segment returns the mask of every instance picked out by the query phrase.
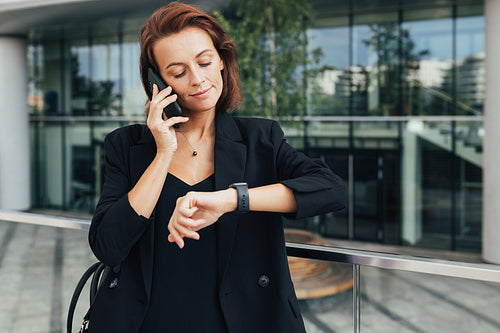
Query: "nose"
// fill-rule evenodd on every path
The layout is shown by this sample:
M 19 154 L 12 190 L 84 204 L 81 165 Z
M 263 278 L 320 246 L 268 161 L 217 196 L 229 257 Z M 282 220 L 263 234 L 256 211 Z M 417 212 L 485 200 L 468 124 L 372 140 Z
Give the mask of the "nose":
M 194 85 L 198 85 L 202 84 L 205 80 L 203 74 L 203 72 L 198 68 L 196 68 L 192 70 L 192 84 Z

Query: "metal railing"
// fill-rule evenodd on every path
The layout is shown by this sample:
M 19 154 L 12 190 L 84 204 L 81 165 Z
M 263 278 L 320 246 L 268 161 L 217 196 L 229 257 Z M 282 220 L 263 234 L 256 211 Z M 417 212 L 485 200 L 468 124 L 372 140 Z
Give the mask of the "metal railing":
M 90 224 L 90 220 L 66 217 L 32 213 L 14 211 L 0 210 L 0 221 L 14 222 L 32 224 L 45 226 L 58 227 L 68 229 L 74 229 L 88 231 Z
M 386 269 L 408 271 L 418 273 L 426 273 L 440 276 L 457 277 L 467 279 L 500 283 L 500 265 L 467 263 L 410 256 L 341 248 L 295 243 L 290 243 L 286 242 L 288 256 L 299 257 L 320 260 L 345 263 L 353 265 L 353 325 L 355 333 L 360 333 L 361 303 L 360 281 L 361 277 L 360 270 L 361 266 L 367 266 Z
M 386 253 L 306 244 L 286 242 L 288 256 L 350 264 L 353 264 L 353 322 L 354 332 L 360 333 L 360 305 L 361 301 L 360 286 L 360 268 L 363 266 L 420 273 L 425 273 L 439 276 L 456 277 L 473 280 L 500 283 L 500 265 L 476 263 L 469 263 Z M 85 231 L 89 229 L 90 220 L 13 211 L 0 210 L 0 221 L 23 223 Z
M 432 122 L 464 121 L 477 122 L 481 122 L 484 120 L 481 114 L 475 115 L 460 115 L 456 116 L 440 115 L 423 115 L 401 116 L 351 116 L 341 115 L 319 116 L 289 116 L 281 117 L 278 121 L 291 122 L 376 122 L 407 122 L 413 120 Z M 47 115 L 31 115 L 29 119 L 32 122 L 61 122 L 74 123 L 83 122 L 85 123 L 124 122 L 145 123 L 145 116 L 134 115 L 128 116 L 84 116 L 62 115 L 55 116 Z

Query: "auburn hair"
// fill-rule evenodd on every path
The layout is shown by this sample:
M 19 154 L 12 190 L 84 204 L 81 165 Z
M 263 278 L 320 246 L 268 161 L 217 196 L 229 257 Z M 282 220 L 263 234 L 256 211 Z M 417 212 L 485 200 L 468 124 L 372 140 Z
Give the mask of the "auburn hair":
M 172 34 L 178 33 L 185 28 L 190 27 L 196 27 L 201 29 L 208 33 L 224 65 L 224 69 L 222 70 L 223 90 L 216 106 L 216 112 L 225 112 L 229 110 L 237 108 L 242 101 L 237 61 L 237 55 L 235 43 L 230 40 L 226 33 L 214 18 L 203 11 L 193 6 L 177 2 L 173 2 L 160 8 L 154 12 L 141 29 L 140 34 L 140 73 L 143 87 L 150 100 L 152 96 L 147 87 L 148 68 L 152 67 L 159 73 L 159 69 L 153 53 L 153 47 L 156 42 Z

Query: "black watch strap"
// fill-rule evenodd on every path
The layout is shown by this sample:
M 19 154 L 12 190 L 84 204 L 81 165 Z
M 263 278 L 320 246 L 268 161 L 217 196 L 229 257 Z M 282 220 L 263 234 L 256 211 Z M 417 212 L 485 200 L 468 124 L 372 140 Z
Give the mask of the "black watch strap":
M 249 212 L 249 199 L 248 188 L 248 184 L 244 182 L 240 182 L 238 183 L 234 183 L 229 186 L 230 188 L 234 188 L 237 190 L 238 202 L 237 207 L 237 211 L 240 213 L 245 213 Z

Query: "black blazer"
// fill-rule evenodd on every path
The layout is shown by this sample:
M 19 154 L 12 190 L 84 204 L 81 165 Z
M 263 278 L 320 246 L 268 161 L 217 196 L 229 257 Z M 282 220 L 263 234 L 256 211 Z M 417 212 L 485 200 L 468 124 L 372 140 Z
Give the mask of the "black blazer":
M 116 268 L 107 274 L 94 302 L 90 320 L 90 332 L 137 332 L 145 316 L 150 297 L 152 279 L 155 219 L 154 215 L 149 219 L 137 215 L 128 202 L 127 194 L 136 183 L 155 156 L 156 148 L 153 136 L 145 125 L 133 125 L 113 131 L 105 138 L 106 164 L 105 179 L 102 195 L 96 209 L 89 232 L 89 243 L 96 257 L 107 265 Z M 219 288 L 219 299 L 226 324 L 230 333 L 281 332 L 291 333 L 305 331 L 288 266 L 281 215 L 275 213 L 253 212 L 240 215 L 234 212 L 223 215 L 216 223 Z M 275 121 L 251 118 L 245 119 L 233 117 L 227 114 L 217 114 L 216 119 L 215 164 L 215 185 L 217 190 L 226 188 L 234 182 L 246 181 L 250 188 L 280 182 L 293 190 L 297 203 L 297 212 L 291 218 L 302 218 L 341 209 L 345 206 L 345 186 L 342 180 L 331 172 L 322 162 L 314 161 L 296 151 L 286 143 L 282 130 Z M 196 321 L 196 310 L 192 318 Z

